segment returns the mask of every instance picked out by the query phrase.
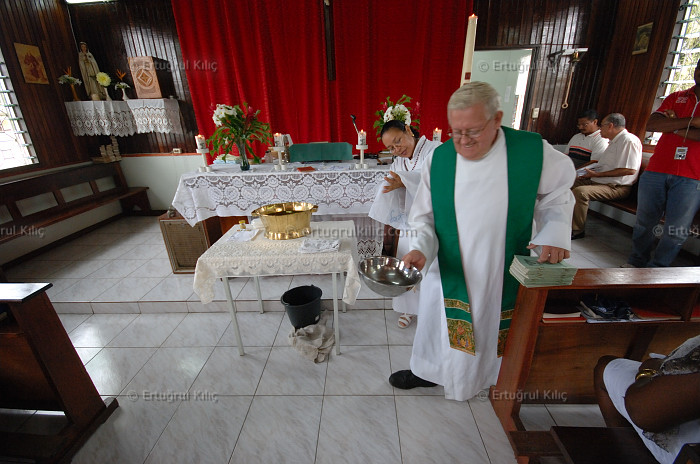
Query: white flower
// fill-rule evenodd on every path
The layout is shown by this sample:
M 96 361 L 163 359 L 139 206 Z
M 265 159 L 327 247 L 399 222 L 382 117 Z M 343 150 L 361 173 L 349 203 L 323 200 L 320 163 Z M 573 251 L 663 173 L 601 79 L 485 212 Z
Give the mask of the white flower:
M 410 112 L 404 105 L 400 104 L 398 105 L 389 107 L 386 111 L 383 118 L 385 123 L 391 120 L 398 120 L 402 122 L 407 126 L 410 126 L 411 122 Z
M 390 120 L 394 119 L 393 116 L 392 112 L 393 110 L 393 106 L 389 106 L 391 107 L 388 107 L 384 115 L 384 119 L 383 117 L 385 123 L 389 121 Z
M 221 126 L 223 122 L 223 118 L 227 115 L 231 115 L 236 116 L 236 109 L 228 105 L 222 104 L 218 104 L 213 114 L 212 118 L 216 126 Z

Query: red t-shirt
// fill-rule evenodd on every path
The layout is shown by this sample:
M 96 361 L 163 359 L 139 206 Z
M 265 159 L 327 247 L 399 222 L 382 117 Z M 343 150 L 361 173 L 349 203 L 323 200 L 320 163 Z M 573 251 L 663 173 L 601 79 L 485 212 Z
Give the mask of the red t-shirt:
M 684 130 L 680 130 L 678 135 L 671 132 L 663 133 L 656 146 L 653 154 L 646 169 L 651 171 L 675 175 L 700 180 L 700 141 L 684 140 L 683 134 Z M 688 89 L 670 94 L 655 112 L 663 114 L 665 110 L 672 109 L 678 118 L 692 117 L 694 112 L 694 116 L 700 116 L 700 105 L 694 91 L 695 86 Z M 688 148 L 685 160 L 673 159 L 678 146 L 684 146 Z

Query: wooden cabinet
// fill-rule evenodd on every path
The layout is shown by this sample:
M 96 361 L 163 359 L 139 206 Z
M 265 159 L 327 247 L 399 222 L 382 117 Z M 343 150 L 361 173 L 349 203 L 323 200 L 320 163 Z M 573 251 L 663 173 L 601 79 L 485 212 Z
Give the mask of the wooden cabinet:
M 222 233 L 219 217 L 215 216 L 192 226 L 178 213 L 171 217 L 167 212 L 158 218 L 173 272 L 174 273 L 193 273 L 195 269 L 197 260 L 207 249 L 221 237 Z
M 700 288 L 700 268 L 674 268 L 632 269 L 615 268 L 611 269 L 580 269 L 571 286 L 562 287 L 520 288 L 497 383 L 491 390 L 491 403 L 506 432 L 524 430 L 519 414 L 521 403 L 595 403 L 593 384 L 593 369 L 598 359 L 605 354 L 641 360 L 651 352 L 666 354 L 687 339 L 700 333 L 700 321 L 691 321 L 691 313 L 699 306 Z M 592 324 L 584 322 L 544 323 L 542 319 L 543 312 L 557 309 L 574 310 L 585 292 L 624 299 L 633 307 L 677 314 L 681 319 L 673 321 L 613 322 Z

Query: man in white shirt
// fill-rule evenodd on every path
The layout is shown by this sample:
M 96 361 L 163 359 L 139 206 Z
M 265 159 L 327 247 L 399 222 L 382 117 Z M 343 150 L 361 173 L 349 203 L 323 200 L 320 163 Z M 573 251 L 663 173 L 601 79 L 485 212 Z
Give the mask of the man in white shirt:
M 586 237 L 584 228 L 590 200 L 606 200 L 621 199 L 630 195 L 632 185 L 636 182 L 642 159 L 642 144 L 637 136 L 628 132 L 625 128 L 626 122 L 624 116 L 618 113 L 612 113 L 605 117 L 601 125 L 601 135 L 611 142 L 600 157 L 597 164 L 584 167 L 580 176 L 575 181 L 572 189 L 576 202 L 574 208 L 572 224 L 572 240 Z
M 427 316 L 418 318 L 409 370 L 395 372 L 389 380 L 394 387 L 402 389 L 443 385 L 446 399 L 467 400 L 496 382 L 519 284 L 507 271 L 515 255 L 529 254 L 534 247 L 540 252 L 540 261 L 555 263 L 569 257 L 571 214 L 574 200 L 569 188 L 575 177 L 573 165 L 567 157 L 553 148 L 537 134 L 514 130 L 501 125 L 503 115 L 497 92 L 486 82 L 469 82 L 454 92 L 447 105 L 447 116 L 453 137 L 436 149 L 433 156 L 425 160 L 418 191 L 409 215 L 409 224 L 415 232 L 410 239 L 411 251 L 403 257 L 405 264 L 421 269 L 426 277 L 421 284 L 420 303 Z M 430 279 L 433 267 L 439 264 L 439 279 Z
M 570 139 L 567 149 L 567 153 L 574 163 L 576 168 L 582 167 L 582 165 L 591 161 L 597 161 L 608 145 L 608 140 L 602 137 L 598 121 L 598 115 L 595 110 L 589 109 L 579 114 L 577 121 L 577 127 L 580 132 L 576 134 Z

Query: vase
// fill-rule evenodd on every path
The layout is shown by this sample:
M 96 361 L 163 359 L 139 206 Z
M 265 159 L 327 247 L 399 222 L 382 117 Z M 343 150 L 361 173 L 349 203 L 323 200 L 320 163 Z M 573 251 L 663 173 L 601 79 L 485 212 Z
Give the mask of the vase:
M 129 98 L 126 94 L 125 90 L 127 89 L 123 88 L 121 89 L 122 93 L 122 100 L 125 101 L 129 100 Z
M 105 100 L 108 101 L 112 101 L 112 100 L 107 89 L 105 87 L 104 92 Z
M 80 99 L 77 94 L 74 84 L 70 84 L 71 92 L 72 90 L 73 101 L 80 101 Z
M 240 167 L 242 171 L 246 171 L 250 169 L 250 164 L 247 158 L 247 156 L 245 150 L 245 144 L 244 142 L 242 143 L 236 143 L 241 161 Z

